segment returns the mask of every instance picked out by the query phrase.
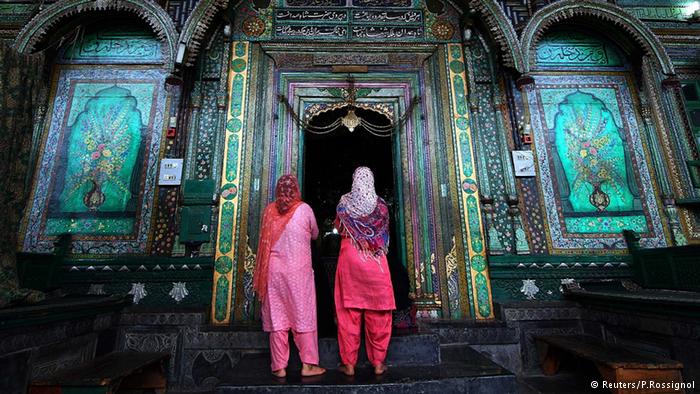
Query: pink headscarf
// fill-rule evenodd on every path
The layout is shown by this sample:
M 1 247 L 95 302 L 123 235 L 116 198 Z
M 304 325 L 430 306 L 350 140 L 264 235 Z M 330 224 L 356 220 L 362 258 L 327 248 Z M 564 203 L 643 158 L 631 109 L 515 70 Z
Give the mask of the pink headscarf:
M 287 224 L 292 217 L 297 207 L 302 204 L 297 178 L 292 175 L 284 175 L 278 180 L 276 188 L 276 200 L 269 204 L 264 210 L 257 252 L 257 260 L 254 273 L 253 284 L 254 289 L 260 299 L 264 299 L 267 295 L 267 290 L 269 266 L 269 260 L 271 249 L 279 239 Z

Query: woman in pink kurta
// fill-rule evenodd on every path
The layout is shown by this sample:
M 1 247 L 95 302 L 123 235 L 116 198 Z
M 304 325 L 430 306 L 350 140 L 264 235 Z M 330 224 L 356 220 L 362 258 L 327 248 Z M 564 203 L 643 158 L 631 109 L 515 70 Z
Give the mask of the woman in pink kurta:
M 347 375 L 353 375 L 360 344 L 361 324 L 364 319 L 367 356 L 377 375 L 383 374 L 386 370 L 385 359 L 391 335 L 392 323 L 392 312 L 395 308 L 395 304 L 391 278 L 386 256 L 389 243 L 389 218 L 387 204 L 375 193 L 373 173 L 366 167 L 359 167 L 354 171 L 352 191 L 342 196 L 337 208 L 336 226 L 342 236 L 341 247 L 336 271 L 335 290 L 336 315 L 338 323 L 338 338 L 340 355 L 343 365 L 340 370 Z
M 303 364 L 301 372 L 302 376 L 312 376 L 321 374 L 326 371 L 317 365 L 319 361 L 317 335 L 316 300 L 311 255 L 311 240 L 317 238 L 318 230 L 312 209 L 301 201 L 297 178 L 291 175 L 285 175 L 278 180 L 276 191 L 276 200 L 267 206 L 264 212 L 254 277 L 254 288 L 262 302 L 262 314 L 263 330 L 270 333 L 271 366 L 274 376 L 285 377 L 289 354 L 289 331 L 292 331 Z

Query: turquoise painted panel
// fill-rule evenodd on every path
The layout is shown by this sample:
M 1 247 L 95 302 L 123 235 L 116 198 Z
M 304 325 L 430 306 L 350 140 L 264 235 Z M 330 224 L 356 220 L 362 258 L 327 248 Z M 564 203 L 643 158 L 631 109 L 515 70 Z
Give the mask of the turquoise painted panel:
M 78 212 L 99 211 L 116 212 L 125 210 L 131 195 L 128 185 L 135 165 L 141 140 L 141 129 L 143 125 L 140 112 L 137 107 L 137 100 L 127 88 L 114 86 L 99 91 L 96 96 L 89 98 L 70 129 L 66 171 L 67 175 L 63 190 L 59 197 L 59 206 L 62 211 Z
M 642 235 L 642 243 L 649 248 L 666 246 L 666 241 L 659 209 L 658 193 L 649 170 L 647 153 L 640 133 L 641 127 L 636 116 L 638 109 L 629 85 L 629 75 L 621 73 L 587 73 L 571 72 L 535 76 L 534 94 L 528 96 L 534 135 L 542 211 L 546 215 L 547 233 L 553 251 L 579 253 L 626 248 L 620 231 L 624 229 L 634 229 Z M 531 205 L 525 205 L 525 210 L 532 212 Z
M 72 244 L 74 253 L 95 254 L 127 254 L 146 252 L 149 238 L 165 107 L 164 70 L 143 67 L 57 67 L 57 80 L 46 133 L 39 151 L 38 176 L 33 185 L 33 197 L 27 209 L 27 229 L 22 250 L 41 253 L 52 252 L 54 235 L 69 233 L 78 235 Z
M 619 211 L 632 210 L 634 198 L 628 185 L 627 164 L 625 160 L 625 150 L 620 133 L 620 128 L 615 122 L 611 112 L 603 101 L 592 94 L 574 91 L 558 104 L 553 133 L 555 146 L 558 152 L 570 191 L 568 197 L 574 212 Z M 555 107 L 551 106 L 545 111 L 554 111 Z M 543 100 L 547 96 L 543 92 Z
M 559 196 L 562 201 L 563 222 L 567 233 L 594 234 L 619 234 L 622 230 L 629 229 L 643 233 L 649 231 L 647 219 L 643 212 L 629 157 L 630 153 L 625 141 L 624 124 L 617 90 L 612 87 L 576 87 L 541 89 L 540 96 L 545 124 L 549 130 L 547 140 L 555 159 L 554 184 L 558 186 Z
M 565 218 L 566 229 L 570 232 L 575 233 L 583 233 L 588 234 L 603 233 L 618 234 L 625 230 L 632 230 L 638 233 L 644 233 L 648 231 L 647 221 L 645 215 L 634 215 L 632 216 L 623 216 L 619 217 L 609 216 L 585 217 L 569 217 Z
M 140 161 L 144 153 L 144 132 L 149 121 L 155 87 L 153 83 L 127 83 L 117 84 L 105 83 L 79 82 L 74 85 L 64 140 L 66 145 L 59 153 L 59 170 L 54 181 L 54 191 L 50 200 L 45 233 L 49 236 L 66 232 L 81 234 L 132 234 L 135 221 L 133 215 L 137 210 L 141 173 Z

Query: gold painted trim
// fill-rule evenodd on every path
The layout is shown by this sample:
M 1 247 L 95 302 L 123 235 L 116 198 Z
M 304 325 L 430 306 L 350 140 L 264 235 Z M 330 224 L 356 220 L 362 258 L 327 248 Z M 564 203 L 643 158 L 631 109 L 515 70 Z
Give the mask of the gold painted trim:
M 476 200 L 476 211 L 480 232 L 481 252 L 474 252 L 472 234 L 469 224 L 469 214 L 467 210 L 468 193 L 463 191 L 461 185 L 468 181 L 473 182 L 478 185 L 477 180 L 475 156 L 471 127 L 467 124 L 465 131 L 469 139 L 470 164 L 473 170 L 469 176 L 465 175 L 462 168 L 464 156 L 459 144 L 459 128 L 457 122 L 459 118 L 469 118 L 467 97 L 469 97 L 468 93 L 466 72 L 463 66 L 459 72 L 455 72 L 455 67 L 450 66 L 451 61 L 448 61 L 448 69 L 450 81 L 451 98 L 453 142 L 456 154 L 457 177 L 458 183 L 458 192 L 460 196 L 461 223 L 464 227 L 466 238 L 464 242 L 469 245 L 468 249 L 465 254 L 466 260 L 465 265 L 469 267 L 470 273 L 471 288 L 476 319 L 486 319 L 494 317 L 493 312 L 492 293 L 489 272 L 486 257 L 486 250 L 487 244 L 485 238 L 478 193 L 473 193 Z M 479 273 L 486 278 L 486 286 L 488 293 L 488 315 L 481 315 L 476 278 Z M 463 45 L 459 44 L 448 44 L 446 56 L 450 59 L 452 52 L 459 52 L 458 61 L 463 63 L 464 59 Z M 482 256 L 485 268 L 481 271 L 475 270 L 471 263 L 475 256 Z M 460 115 L 457 111 L 458 95 L 462 95 L 465 107 L 465 115 Z M 454 83 L 455 77 L 463 79 L 463 92 L 458 92 Z
M 241 155 L 244 147 L 243 140 L 246 128 L 245 117 L 246 113 L 249 69 L 250 43 L 246 41 L 232 41 L 231 46 L 231 58 L 229 64 L 229 73 L 227 85 L 228 101 L 222 167 L 220 185 L 222 190 L 224 185 L 234 183 L 238 189 L 234 197 L 228 200 L 219 196 L 216 251 L 215 262 L 221 257 L 228 257 L 231 262 L 231 267 L 225 274 L 221 274 L 215 269 L 213 275 L 211 311 L 212 324 L 217 325 L 224 325 L 229 323 L 231 319 L 231 305 L 234 297 L 232 293 L 234 280 L 234 272 L 237 271 L 236 260 L 237 243 L 236 234 L 239 226 L 238 215 L 242 199 L 241 181 L 242 177 L 241 173 L 242 165 Z M 222 276 L 228 280 L 226 309 L 223 319 L 216 319 L 217 283 Z M 226 174 L 229 164 L 229 142 L 233 137 L 238 137 L 235 170 L 236 178 L 231 180 L 227 179 Z M 236 76 L 241 76 L 242 80 L 240 104 L 240 113 L 234 117 L 231 106 L 234 80 Z M 220 249 L 220 242 L 223 232 L 228 229 L 231 245 L 227 253 L 222 253 Z M 242 70 L 236 72 L 230 65 L 236 60 L 242 60 L 246 67 Z M 223 217 L 224 207 L 227 203 L 233 204 L 233 210 L 230 217 Z M 231 131 L 228 126 L 233 120 L 238 120 L 241 127 L 236 131 Z M 236 52 L 239 45 L 243 45 L 243 56 L 237 56 Z M 225 220 L 232 222 L 230 226 L 222 226 Z

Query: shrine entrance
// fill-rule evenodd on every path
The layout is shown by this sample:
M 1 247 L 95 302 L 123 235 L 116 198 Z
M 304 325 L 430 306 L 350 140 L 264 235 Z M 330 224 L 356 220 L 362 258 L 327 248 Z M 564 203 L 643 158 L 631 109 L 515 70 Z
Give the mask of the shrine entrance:
M 391 206 L 391 241 L 388 259 L 396 292 L 398 326 L 410 326 L 416 319 L 467 318 L 478 312 L 483 316 L 491 315 L 488 281 L 485 275 L 483 237 L 478 201 L 474 194 L 475 176 L 466 109 L 465 69 L 461 63 L 462 45 L 347 45 L 306 43 L 232 42 L 229 108 L 223 170 L 228 183 L 240 176 L 246 187 L 223 183 L 226 196 L 220 203 L 217 262 L 236 262 L 234 271 L 223 265 L 215 272 L 212 314 L 217 322 L 255 319 L 257 304 L 251 287 L 261 211 L 274 195 L 275 181 L 285 173 L 298 176 L 304 198 L 314 209 L 322 236 L 314 251 L 319 307 L 319 332 L 334 336 L 332 287 L 339 240 L 333 233 L 334 210 L 341 195 L 350 190 L 354 168 L 366 164 L 375 174 L 377 191 Z M 476 259 L 478 272 L 465 262 Z M 464 248 L 463 239 L 475 244 Z M 474 218 L 465 226 L 467 217 Z
M 390 133 L 383 135 L 377 135 L 361 125 L 351 131 L 344 124 L 330 131 L 320 132 L 311 130 L 328 130 L 340 119 L 348 113 L 348 108 L 339 108 L 316 115 L 309 123 L 311 127 L 305 131 L 303 141 L 303 183 L 302 187 L 305 201 L 313 208 L 319 228 L 319 238 L 314 247 L 314 266 L 317 296 L 319 332 L 321 336 L 336 336 L 336 331 L 333 318 L 333 296 L 334 276 L 340 245 L 340 237 L 334 229 L 335 208 L 341 196 L 350 190 L 354 170 L 360 166 L 367 166 L 374 172 L 376 193 L 388 203 L 390 211 L 390 245 L 388 259 L 391 271 L 397 307 L 404 308 L 410 306 L 408 299 L 408 274 L 405 268 L 406 264 L 399 251 L 397 234 L 401 233 L 398 221 L 395 168 L 393 148 L 394 136 Z M 371 125 L 392 127 L 392 121 L 379 112 L 361 108 L 354 109 L 357 116 Z

